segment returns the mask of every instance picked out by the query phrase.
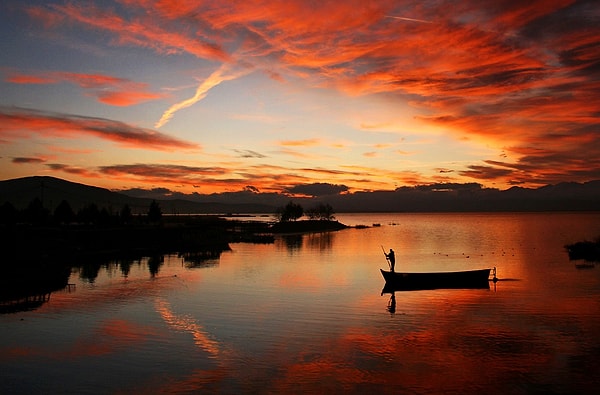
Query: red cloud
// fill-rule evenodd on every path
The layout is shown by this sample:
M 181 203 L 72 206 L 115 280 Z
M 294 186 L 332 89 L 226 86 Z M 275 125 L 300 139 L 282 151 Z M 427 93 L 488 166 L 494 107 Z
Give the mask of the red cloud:
M 262 0 L 205 2 L 186 2 L 163 0 L 126 1 L 120 3 L 127 12 L 73 4 L 29 8 L 31 16 L 43 21 L 47 27 L 57 28 L 67 21 L 108 33 L 115 38 L 113 44 L 148 48 L 162 54 L 188 53 L 199 58 L 238 64 L 251 64 L 278 78 L 293 77 L 303 79 L 308 86 L 333 88 L 350 95 L 380 94 L 388 100 L 410 101 L 424 122 L 439 124 L 458 137 L 479 141 L 512 154 L 513 165 L 524 166 L 520 172 L 505 176 L 504 171 L 490 171 L 478 163 L 458 174 L 492 180 L 516 176 L 548 183 L 553 178 L 590 175 L 577 165 L 580 158 L 595 166 L 597 136 L 600 83 L 598 79 L 600 28 L 591 10 L 595 2 L 569 0 L 483 3 L 474 0 L 456 1 L 433 0 L 425 7 L 418 3 L 339 1 L 306 2 L 299 0 L 276 2 Z M 101 99 L 112 104 L 136 102 L 146 97 L 127 96 L 120 93 L 139 90 L 120 90 Z M 546 162 L 522 153 L 526 146 L 541 150 Z M 543 165 L 537 172 L 525 171 L 525 167 Z M 565 159 L 569 165 L 560 168 L 556 158 Z
M 98 100 L 103 103 L 115 106 L 129 106 L 141 103 L 142 102 L 149 101 L 164 97 L 164 95 L 151 93 L 147 92 L 98 92 L 97 94 Z
M 8 82 L 19 84 L 53 84 L 61 82 L 70 82 L 75 84 L 88 91 L 91 95 L 96 97 L 100 102 L 115 106 L 129 106 L 134 105 L 148 101 L 164 98 L 165 94 L 149 92 L 148 85 L 144 83 L 134 82 L 126 79 L 100 74 L 92 74 L 57 72 L 53 72 L 34 74 L 26 74 L 18 72 L 9 72 L 5 80 Z
M 173 138 L 153 130 L 132 126 L 125 123 L 106 119 L 62 114 L 48 113 L 37 111 L 21 109 L 10 109 L 0 107 L 0 137 L 7 139 L 21 139 L 33 134 L 37 134 L 75 138 L 84 135 L 90 135 L 117 143 L 128 147 L 158 150 L 166 150 L 183 149 L 190 150 L 199 149 L 198 145 Z
M 31 75 L 13 73 L 6 77 L 5 81 L 12 83 L 19 84 L 52 84 L 57 82 L 56 80 L 50 77 Z
M 204 192 L 243 190 L 248 185 L 252 185 L 263 192 L 281 192 L 300 184 L 304 185 L 314 183 L 315 180 L 323 179 L 334 180 L 339 184 L 372 183 L 368 178 L 373 169 L 359 169 L 337 170 L 314 168 L 292 168 L 269 165 L 256 165 L 246 166 L 242 163 L 213 164 L 205 166 L 189 166 L 145 163 L 104 166 L 98 168 L 98 172 L 113 179 L 120 179 L 130 185 L 138 183 L 157 185 L 173 185 L 191 191 L 198 185 L 206 185 Z M 389 177 L 399 178 L 400 174 L 382 174 L 382 178 Z
M 130 45 L 151 48 L 159 52 L 168 54 L 186 52 L 191 53 L 200 58 L 224 61 L 230 60 L 229 56 L 220 46 L 205 39 L 199 38 L 200 34 L 195 36 L 175 31 L 167 26 L 163 28 L 163 24 L 152 19 L 154 12 L 151 5 L 147 11 L 127 19 L 107 9 L 103 10 L 88 4 L 84 5 L 68 4 L 64 5 L 55 5 L 47 8 L 33 7 L 29 8 L 29 15 L 50 23 L 63 18 L 67 18 L 91 28 L 108 31 L 115 35 L 119 44 L 124 45 Z

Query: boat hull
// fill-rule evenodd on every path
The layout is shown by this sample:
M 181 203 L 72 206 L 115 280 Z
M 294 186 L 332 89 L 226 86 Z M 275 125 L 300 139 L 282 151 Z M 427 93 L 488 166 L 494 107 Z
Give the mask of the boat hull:
M 416 272 L 411 273 L 401 272 L 391 272 L 380 269 L 386 283 L 384 291 L 389 291 L 439 289 L 443 288 L 448 289 L 476 289 L 489 288 L 489 276 L 492 269 L 482 269 L 465 271 L 447 272 L 424 272 L 420 273 Z

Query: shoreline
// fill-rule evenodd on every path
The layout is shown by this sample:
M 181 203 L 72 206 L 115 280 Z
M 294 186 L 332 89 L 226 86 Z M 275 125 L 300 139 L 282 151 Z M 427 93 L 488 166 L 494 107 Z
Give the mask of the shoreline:
M 322 232 L 341 230 L 349 227 L 336 221 L 308 220 L 273 223 L 266 221 L 245 221 L 240 216 L 230 220 L 219 216 L 165 216 L 162 221 L 155 223 L 137 223 L 121 225 L 86 225 L 82 224 L 54 225 L 38 225 L 22 224 L 7 226 L 0 226 L 0 236 L 5 243 L 5 254 L 12 263 L 24 263 L 35 266 L 58 262 L 71 265 L 81 259 L 106 258 L 113 256 L 143 256 L 174 253 L 213 252 L 230 250 L 229 243 L 239 242 L 260 243 L 272 243 L 276 234 Z M 9 266 L 6 262 L 0 266 Z

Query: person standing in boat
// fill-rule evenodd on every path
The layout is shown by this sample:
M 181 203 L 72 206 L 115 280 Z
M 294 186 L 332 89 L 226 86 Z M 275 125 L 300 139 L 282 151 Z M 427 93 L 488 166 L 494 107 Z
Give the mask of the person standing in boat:
M 386 254 L 384 253 L 390 264 L 390 268 L 391 272 L 394 272 L 395 264 L 395 254 L 392 248 L 391 250 L 391 247 L 389 253 Z

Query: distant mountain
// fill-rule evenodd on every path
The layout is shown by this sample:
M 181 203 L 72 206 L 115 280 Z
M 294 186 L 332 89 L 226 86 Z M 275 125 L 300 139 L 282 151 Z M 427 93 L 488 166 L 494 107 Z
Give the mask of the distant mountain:
M 72 182 L 52 177 L 42 176 L 35 176 L 31 177 L 0 181 L 0 203 L 7 201 L 11 203 L 18 209 L 24 209 L 34 198 L 39 198 L 46 208 L 52 209 L 58 205 L 62 200 L 67 200 L 75 211 L 76 210 L 91 203 L 94 203 L 101 207 L 113 208 L 118 211 L 124 204 L 129 204 L 132 208 L 143 205 L 148 207 L 145 200 L 132 199 L 125 195 L 113 192 L 106 189 Z
M 330 204 L 336 212 L 464 212 L 525 211 L 600 211 L 600 180 L 583 183 L 561 183 L 534 189 L 515 187 L 505 190 L 486 188 L 477 183 L 459 184 L 437 184 L 398 188 L 392 191 L 377 191 L 335 194 L 310 198 L 292 198 L 286 194 L 264 193 L 250 190 L 207 195 L 197 194 L 186 195 L 165 190 L 131 190 L 131 196 L 125 191 L 120 193 L 101 188 L 75 183 L 56 178 L 39 176 L 0 181 L 0 205 L 7 201 L 11 203 L 18 209 L 23 209 L 35 198 L 41 199 L 45 207 L 52 210 L 63 200 L 67 200 L 75 211 L 91 203 L 115 212 L 120 210 L 125 204 L 129 205 L 133 213 L 146 213 L 153 199 L 159 202 L 164 214 L 227 213 L 245 214 L 254 213 L 272 213 L 291 200 L 301 205 L 306 209 L 320 203 Z
M 380 191 L 340 195 L 327 201 L 339 212 L 346 211 L 352 212 L 365 211 L 374 211 L 367 208 L 376 207 L 378 211 L 414 212 L 487 212 L 530 211 L 600 211 L 600 181 L 593 181 L 582 184 L 576 183 L 564 183 L 533 189 L 514 187 L 504 191 L 492 188 L 484 188 L 478 184 L 436 184 L 427 186 L 407 187 L 402 187 L 392 191 Z
M 45 176 L 34 176 L 22 178 L 0 181 L 0 205 L 9 202 L 18 209 L 25 209 L 30 202 L 36 198 L 40 199 L 45 207 L 52 211 L 62 200 L 66 200 L 75 211 L 94 202 L 99 208 L 106 208 L 111 212 L 118 212 L 126 203 L 131 209 L 133 214 L 143 214 L 147 212 L 153 199 L 133 197 L 106 189 L 72 182 L 57 178 Z M 275 212 L 275 208 L 270 206 L 257 204 L 229 204 L 222 202 L 195 202 L 181 199 L 175 200 L 162 200 L 156 199 L 159 203 L 164 214 L 174 214 L 249 213 Z

